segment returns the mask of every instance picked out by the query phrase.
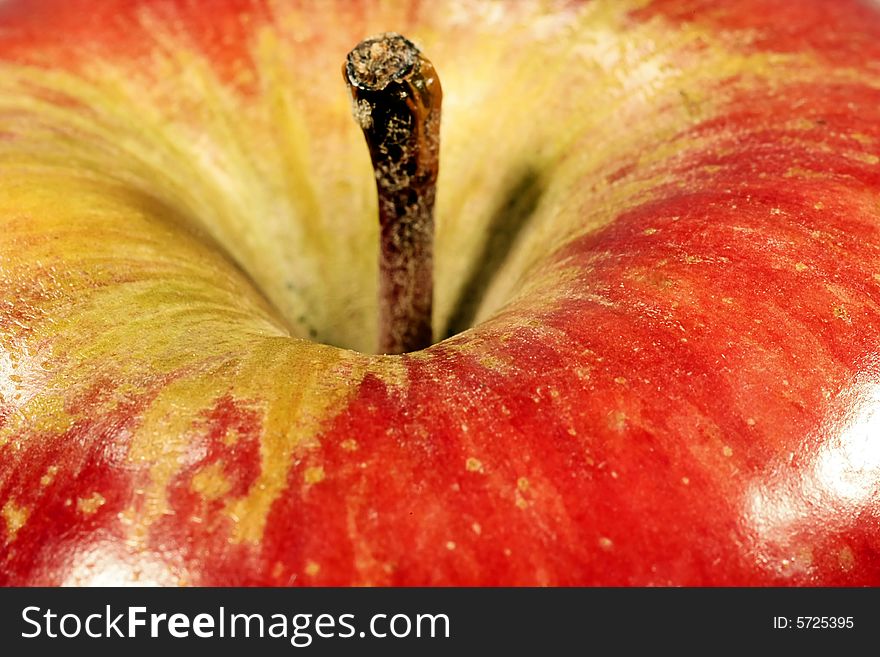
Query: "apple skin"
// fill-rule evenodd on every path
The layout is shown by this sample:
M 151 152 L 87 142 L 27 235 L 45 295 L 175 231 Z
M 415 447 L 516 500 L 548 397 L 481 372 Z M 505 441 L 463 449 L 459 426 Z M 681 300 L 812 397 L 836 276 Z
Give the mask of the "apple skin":
M 287 585 L 880 585 L 880 14 L 870 3 L 676 0 L 582 3 L 313 3 L 212 2 L 210 14 L 193 1 L 13 0 L 0 5 L 0 509 L 0 583 L 10 585 L 109 584 Z M 472 328 L 420 352 L 398 357 L 366 354 L 375 336 L 375 209 L 367 155 L 348 110 L 337 70 L 348 48 L 365 36 L 391 29 L 422 43 L 443 79 L 446 103 L 438 203 L 436 333 L 444 333 L 494 216 L 517 213 L 533 189 L 528 223 L 485 293 Z

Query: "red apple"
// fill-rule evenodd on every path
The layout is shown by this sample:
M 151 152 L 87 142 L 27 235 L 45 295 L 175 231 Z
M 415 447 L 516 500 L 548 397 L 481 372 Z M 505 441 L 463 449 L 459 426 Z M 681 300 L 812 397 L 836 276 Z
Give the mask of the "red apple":
M 568 2 L 363 2 L 11 0 L 0 5 L 0 578 L 3 584 L 635 585 L 880 585 L 880 15 L 874 4 L 852 0 L 684 0 Z M 384 30 L 406 34 L 430 57 L 443 82 L 442 156 L 437 199 L 433 347 L 401 356 L 372 355 L 376 342 L 376 199 L 371 164 L 338 72 L 349 48 Z

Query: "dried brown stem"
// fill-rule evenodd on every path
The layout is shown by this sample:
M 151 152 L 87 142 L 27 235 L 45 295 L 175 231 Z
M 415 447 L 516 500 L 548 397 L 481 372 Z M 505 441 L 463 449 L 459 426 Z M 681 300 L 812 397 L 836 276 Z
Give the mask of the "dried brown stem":
M 431 344 L 432 332 L 434 203 L 439 162 L 439 133 L 442 92 L 434 67 L 411 42 L 399 34 L 386 33 L 361 42 L 349 54 L 343 67 L 343 74 L 351 93 L 354 116 L 364 133 L 372 160 L 377 186 L 380 229 L 379 352 L 398 354 L 423 348 Z

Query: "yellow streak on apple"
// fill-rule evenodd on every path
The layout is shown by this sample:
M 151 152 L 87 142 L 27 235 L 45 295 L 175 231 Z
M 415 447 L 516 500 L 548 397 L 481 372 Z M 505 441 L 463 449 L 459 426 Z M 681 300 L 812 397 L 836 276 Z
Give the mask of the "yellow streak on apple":
M 14 537 L 27 521 L 30 512 L 27 508 L 20 506 L 13 500 L 8 500 L 0 510 L 0 514 L 5 522 L 7 534 L 14 540 Z
M 251 98 L 218 80 L 209 62 L 147 14 L 143 19 L 158 46 L 152 66 L 130 67 L 99 58 L 83 76 L 10 65 L 0 66 L 0 112 L 16 136 L 0 142 L 0 214 L 17 218 L 0 237 L 6 291 L 45 275 L 30 331 L 2 336 L 4 350 L 32 355 L 14 392 L 23 396 L 0 438 L 72 426 L 78 416 L 63 403 L 101 377 L 123 383 L 106 406 L 144 392 L 157 375 L 172 379 L 138 421 L 128 459 L 150 473 L 142 510 L 127 514 L 135 543 L 168 510 L 167 485 L 181 469 L 202 412 L 223 395 L 260 404 L 262 473 L 248 496 L 227 505 L 237 541 L 260 541 L 271 505 L 285 487 L 289 464 L 315 445 L 315 436 L 370 372 L 402 391 L 406 384 L 401 358 L 367 355 L 375 343 L 377 234 L 375 195 L 367 152 L 353 122 L 337 70 L 348 49 L 366 34 L 399 30 L 420 44 L 441 73 L 446 97 L 437 217 L 436 331 L 445 327 L 491 223 L 522 176 L 538 175 L 543 189 L 529 224 L 491 285 L 477 315 L 478 322 L 513 304 L 533 317 L 582 292 L 575 283 L 582 270 L 545 262 L 562 243 L 611 222 L 622 210 L 647 200 L 667 161 L 696 143 L 660 143 L 699 116 L 708 118 L 722 98 L 681 98 L 680 90 L 710 88 L 712 81 L 738 74 L 745 80 L 791 75 L 796 59 L 770 55 L 732 58 L 718 38 L 690 27 L 682 31 L 654 21 L 622 29 L 630 3 L 608 1 L 551 13 L 543 2 L 510 3 L 504 7 L 425 5 L 437 14 L 414 28 L 395 5 L 382 5 L 361 24 L 350 24 L 332 6 L 304 26 L 283 2 L 275 8 L 276 25 L 261 27 L 253 44 L 259 91 Z M 606 176 L 630 154 L 641 152 L 640 176 L 608 183 Z M 301 53 L 294 38 L 304 31 L 324 34 L 321 48 Z M 198 485 L 208 491 L 223 487 L 222 472 L 203 471 Z M 477 353 L 486 343 L 478 330 L 456 340 Z M 44 89 L 73 102 L 57 105 L 31 89 Z M 488 357 L 486 366 L 513 372 L 514 366 Z M 501 334 L 516 327 L 502 321 L 490 331 Z M 684 52 L 699 40 L 704 46 L 698 56 Z M 667 109 L 645 117 L 645 106 Z M 552 497 L 551 483 L 534 487 Z M 543 287 L 548 294 L 521 293 Z

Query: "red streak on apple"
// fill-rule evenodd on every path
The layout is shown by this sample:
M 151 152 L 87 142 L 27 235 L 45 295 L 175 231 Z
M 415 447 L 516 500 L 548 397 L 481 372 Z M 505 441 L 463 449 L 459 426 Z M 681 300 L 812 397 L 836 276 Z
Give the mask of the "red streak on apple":
M 166 341 L 191 344 L 193 353 L 229 338 L 213 352 L 176 357 L 132 377 L 123 364 L 155 343 L 130 335 L 87 383 L 74 381 L 61 409 L 46 406 L 37 425 L 10 437 L 2 432 L 24 411 L 25 399 L 0 398 L 0 584 L 97 583 L 487 585 L 880 585 L 880 76 L 865 61 L 880 61 L 880 14 L 863 3 L 657 0 L 629 15 L 633 25 L 661 19 L 664 26 L 706 30 L 737 55 L 803 53 L 801 79 L 730 69 L 702 89 L 681 89 L 691 117 L 571 180 L 581 224 L 523 277 L 523 290 L 472 329 L 417 353 L 385 358 L 298 346 L 287 336 L 259 334 L 235 312 L 272 324 L 272 314 L 231 274 L 222 289 L 248 306 L 229 312 L 229 331 L 205 322 Z M 100 5 L 91 22 L 74 27 L 71 13 L 58 17 L 71 36 L 34 28 L 56 5 L 43 0 L 33 8 L 10 2 L 0 15 L 9 25 L 0 52 L 7 61 L 54 61 L 85 35 L 119 57 L 145 56 L 146 42 L 126 38 L 143 4 Z M 0 374 L 13 377 L 12 356 L 34 369 L 42 360 L 73 371 L 69 353 L 42 339 L 43 323 L 73 293 L 51 282 L 62 274 L 39 265 L 2 292 Z M 207 54 L 229 41 L 217 67 L 238 81 L 247 28 L 238 15 L 267 15 L 259 3 L 226 3 L 209 30 L 194 22 L 196 2 L 156 2 L 156 16 L 169 11 Z M 157 275 L 151 241 L 137 244 L 150 255 L 104 277 L 87 271 L 82 289 L 131 288 Z M 46 374 L 30 372 L 20 393 L 38 401 Z M 687 64 L 704 47 L 697 39 L 668 57 Z M 91 327 L 87 347 L 127 319 L 121 310 L 109 327 Z M 27 212 L 24 219 L 2 213 L 0 223 L 25 235 Z M 710 95 L 717 106 L 703 116 L 692 92 Z M 256 371 L 266 380 L 238 389 L 234 379 Z M 0 257 L 33 244 L 0 242 Z M 650 157 L 674 144 L 695 144 L 666 157 Z M 155 320 L 173 327 L 186 320 L 170 313 Z M 634 190 L 624 205 L 612 203 L 618 189 Z M 572 147 L 569 158 L 589 147 L 590 133 Z M 349 28 L 363 18 L 358 10 L 342 20 Z M 670 105 L 653 108 L 661 118 L 677 110 Z M 70 255 L 71 268 L 94 265 Z M 175 404 L 155 401 L 171 389 Z M 193 313 L 207 313 L 194 293 Z M 603 201 L 615 215 L 602 222 Z M 248 360 L 262 348 L 272 357 Z M 326 74 L 338 86 L 337 67 Z
M 211 8 L 210 17 L 206 16 L 205 4 L 198 2 L 123 0 L 108 0 L 97 3 L 80 0 L 61 2 L 54 0 L 30 0 L 0 3 L 0 23 L 10 28 L 3 34 L 4 59 L 42 65 L 76 69 L 96 57 L 124 58 L 148 60 L 153 54 L 152 45 L 146 40 L 130 37 L 144 29 L 143 16 L 157 23 L 172 25 L 177 32 L 213 63 L 217 71 L 229 81 L 240 83 L 245 90 L 253 82 L 250 54 L 246 46 L 255 23 L 267 21 L 267 3 L 262 0 L 227 0 Z
M 27 450 L 26 458 L 14 468 L 4 468 L 1 495 L 6 502 L 3 527 L 7 543 L 14 538 L 16 549 L 5 554 L 2 584 L 7 585 L 22 582 L 14 573 L 29 572 L 33 582 L 57 582 L 58 555 L 82 557 L 96 546 L 125 540 L 124 526 L 118 525 L 117 516 L 131 499 L 132 485 L 130 474 L 122 465 L 128 447 L 126 437 L 137 420 L 139 411 L 148 404 L 152 394 L 118 404 L 113 414 L 96 417 L 91 421 L 81 423 L 58 435 L 38 434 L 21 438 L 39 447 Z M 27 509 L 32 505 L 40 509 L 40 513 L 27 513 L 25 523 L 17 532 L 10 520 L 10 508 Z M 0 450 L 3 461 L 8 462 L 14 460 L 18 445 L 6 443 Z M 100 397 L 102 390 L 96 385 L 92 394 Z M 12 490 L 15 495 L 14 505 L 10 502 Z
M 877 57 L 880 52 L 880 27 L 877 23 L 875 3 L 871 0 L 847 2 L 844 11 L 840 10 L 839 3 L 818 1 L 796 2 L 778 2 L 774 0 L 740 0 L 723 10 L 711 0 L 654 0 L 645 7 L 632 13 L 640 20 L 653 16 L 680 23 L 698 23 L 729 31 L 731 39 L 745 50 L 762 50 L 774 52 L 799 52 L 807 43 L 816 56 L 836 65 L 857 66 Z

